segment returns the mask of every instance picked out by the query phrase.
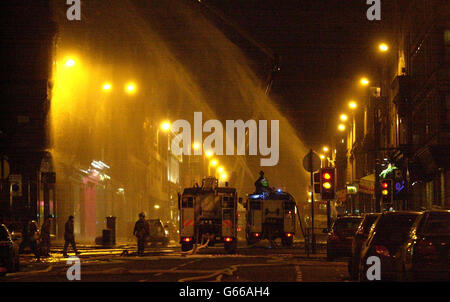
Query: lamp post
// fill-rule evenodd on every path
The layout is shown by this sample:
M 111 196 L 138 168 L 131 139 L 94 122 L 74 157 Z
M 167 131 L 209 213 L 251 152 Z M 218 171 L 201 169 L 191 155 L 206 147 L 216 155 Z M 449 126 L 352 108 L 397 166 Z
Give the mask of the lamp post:
M 380 146 L 380 142 L 379 137 L 380 137 L 379 124 L 379 102 L 374 102 L 376 103 L 372 104 L 373 110 L 374 143 L 374 162 L 375 168 L 374 166 L 375 173 L 374 177 L 375 181 L 374 187 L 375 193 L 375 212 L 381 212 L 382 210 L 381 202 L 380 173 L 381 173 L 380 168 L 381 168 L 380 164 L 380 160 L 378 159 Z M 382 70 L 383 66 L 382 63 L 379 67 L 379 81 L 380 93 L 379 97 L 381 98 L 382 94 Z M 389 47 L 386 43 L 379 43 L 378 50 L 383 53 L 388 51 Z

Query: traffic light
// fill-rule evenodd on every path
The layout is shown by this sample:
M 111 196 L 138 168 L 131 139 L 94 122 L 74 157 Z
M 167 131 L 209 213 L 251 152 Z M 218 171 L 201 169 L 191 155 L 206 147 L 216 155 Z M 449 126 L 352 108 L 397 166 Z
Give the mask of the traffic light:
M 392 203 L 393 199 L 393 183 L 392 179 L 386 179 L 381 181 L 381 194 L 383 203 Z
M 335 189 L 336 185 L 335 172 L 335 168 L 324 168 L 320 169 L 320 191 L 322 200 L 330 200 L 335 199 Z

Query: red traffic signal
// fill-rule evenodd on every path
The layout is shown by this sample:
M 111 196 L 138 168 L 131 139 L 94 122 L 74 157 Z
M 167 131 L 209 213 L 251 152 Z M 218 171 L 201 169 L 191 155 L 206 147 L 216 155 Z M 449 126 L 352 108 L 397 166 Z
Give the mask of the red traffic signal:
M 388 179 L 381 181 L 381 192 L 382 198 L 384 203 L 391 203 L 393 198 L 393 190 L 392 181 L 391 179 Z
M 322 200 L 328 200 L 335 199 L 335 168 L 322 168 L 320 171 L 320 187 Z

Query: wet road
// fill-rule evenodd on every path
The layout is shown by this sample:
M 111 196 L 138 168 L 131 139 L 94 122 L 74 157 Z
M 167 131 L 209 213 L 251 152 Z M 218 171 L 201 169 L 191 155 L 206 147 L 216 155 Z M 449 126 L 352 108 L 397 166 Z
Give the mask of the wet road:
M 232 255 L 225 254 L 221 246 L 209 247 L 190 253 L 181 253 L 179 246 L 148 248 L 144 257 L 136 257 L 134 245 L 113 249 L 81 249 L 80 261 L 81 267 L 81 281 L 130 282 L 184 282 L 192 281 L 257 282 L 320 282 L 349 281 L 345 259 L 329 262 L 325 260 L 324 250 L 307 258 L 303 249 L 299 246 L 288 248 L 271 247 L 267 244 L 261 244 L 257 246 L 240 246 L 236 254 Z M 56 253 L 50 258 L 44 259 L 42 263 L 37 263 L 28 255 L 23 259 L 21 271 L 4 276 L 1 280 L 13 282 L 32 282 L 36 281 L 57 282 L 68 281 L 66 275 L 67 269 L 71 266 L 66 263 L 67 258 L 62 258 L 60 254 Z M 126 249 L 129 254 L 123 254 Z

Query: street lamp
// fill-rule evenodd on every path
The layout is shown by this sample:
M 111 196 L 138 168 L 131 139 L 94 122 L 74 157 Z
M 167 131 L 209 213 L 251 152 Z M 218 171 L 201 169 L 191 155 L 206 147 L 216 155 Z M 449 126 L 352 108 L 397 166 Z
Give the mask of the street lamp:
M 129 94 L 134 94 L 136 91 L 136 85 L 134 83 L 130 82 L 128 83 L 127 83 L 125 87 L 125 91 Z
M 348 103 L 350 109 L 356 109 L 357 107 L 357 103 L 354 101 L 350 101 L 349 104 Z
M 329 150 L 330 149 L 326 146 L 324 146 L 323 149 L 324 152 L 328 152 Z
M 194 150 L 198 150 L 200 148 L 200 144 L 196 142 L 193 143 L 193 148 Z
M 161 207 L 158 205 L 154 205 L 155 210 L 156 209 L 159 209 Z
M 214 159 L 210 161 L 210 165 L 214 167 L 218 164 L 218 161 Z
M 225 170 L 224 169 L 223 167 L 219 167 L 218 170 L 219 173 L 221 173 Z
M 379 43 L 378 49 L 379 47 L 379 51 L 384 52 L 388 51 L 389 50 L 389 46 L 385 43 L 381 43 L 380 45 Z
M 338 127 L 339 132 L 340 131 L 344 131 L 346 128 L 344 124 L 339 124 Z
M 360 79 L 360 83 L 361 85 L 366 86 L 370 83 L 368 79 L 364 77 Z
M 205 156 L 208 158 L 210 158 L 213 154 L 213 152 L 209 150 L 205 152 Z
M 346 114 L 341 114 L 340 116 L 340 120 L 344 122 L 347 121 L 348 117 Z
M 104 83 L 102 88 L 104 89 L 102 90 L 109 92 L 111 90 L 112 86 L 110 83 Z
M 167 132 L 170 130 L 171 126 L 170 122 L 169 121 L 165 121 L 163 122 L 162 122 L 160 126 L 162 131 Z

